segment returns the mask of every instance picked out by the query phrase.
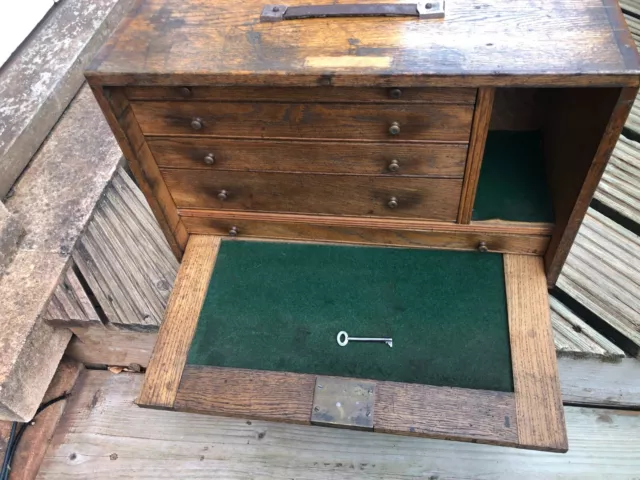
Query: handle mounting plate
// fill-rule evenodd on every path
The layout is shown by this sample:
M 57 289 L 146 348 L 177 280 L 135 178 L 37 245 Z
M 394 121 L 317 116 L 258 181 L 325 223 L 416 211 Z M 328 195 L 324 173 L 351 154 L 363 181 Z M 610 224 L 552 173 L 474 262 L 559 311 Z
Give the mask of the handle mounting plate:
M 295 6 L 289 7 L 285 5 L 267 5 L 263 8 L 260 18 L 260 22 L 276 22 L 284 20 L 289 20 L 309 18 L 348 17 L 383 16 L 413 16 L 421 19 L 444 18 L 444 0 L 422 0 L 416 3 L 365 4 L 343 4 L 321 5 Z

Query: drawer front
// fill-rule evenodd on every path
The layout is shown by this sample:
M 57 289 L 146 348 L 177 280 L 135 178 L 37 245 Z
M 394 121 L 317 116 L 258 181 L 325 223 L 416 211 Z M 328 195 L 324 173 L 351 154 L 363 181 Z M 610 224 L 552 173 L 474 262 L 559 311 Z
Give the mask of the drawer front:
M 202 100 L 225 101 L 255 101 L 308 102 L 318 103 L 327 102 L 356 103 L 376 102 L 393 103 L 437 103 L 460 104 L 475 104 L 477 90 L 472 88 L 398 88 L 304 87 L 276 88 L 262 87 L 178 87 L 126 87 L 126 96 L 131 100 Z
M 427 141 L 431 140 L 469 142 L 471 125 L 474 107 L 469 105 L 420 104 L 416 105 L 349 104 L 252 103 L 174 102 L 152 102 L 132 102 L 131 106 L 144 134 L 150 135 L 193 134 L 232 137 L 291 138 L 314 138 L 393 141 L 418 140 Z M 392 134 L 394 125 L 398 130 L 398 134 Z
M 356 226 L 332 225 L 315 225 L 307 222 L 281 221 L 273 221 L 272 215 L 255 214 L 256 216 L 265 215 L 265 219 L 199 217 L 183 216 L 182 221 L 190 234 L 231 235 L 241 238 L 267 238 L 283 240 L 298 240 L 410 247 L 421 248 L 426 247 L 457 250 L 476 250 L 482 242 L 490 252 L 503 252 L 542 255 L 545 251 L 549 241 L 549 236 L 533 235 L 518 235 L 457 231 L 435 231 L 403 230 L 388 228 L 367 228 Z
M 393 176 L 414 175 L 459 178 L 463 177 L 468 146 L 459 144 L 415 144 L 312 142 L 233 140 L 195 137 L 149 137 L 148 143 L 158 165 L 162 167 L 219 170 L 361 174 L 376 174 Z
M 402 217 L 424 218 L 452 222 L 456 220 L 461 191 L 462 179 L 415 178 L 411 177 L 397 178 L 370 176 L 305 175 L 301 174 L 238 172 L 214 172 L 207 174 L 197 170 L 163 169 L 162 174 L 178 208 L 262 211 L 340 215 Z

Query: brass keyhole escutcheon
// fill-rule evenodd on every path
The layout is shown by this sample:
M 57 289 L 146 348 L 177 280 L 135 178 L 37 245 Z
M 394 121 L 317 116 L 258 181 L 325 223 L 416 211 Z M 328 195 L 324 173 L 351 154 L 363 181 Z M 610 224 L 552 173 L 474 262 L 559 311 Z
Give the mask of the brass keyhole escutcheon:
M 388 205 L 389 208 L 394 209 L 398 207 L 398 201 L 396 197 L 391 197 L 387 205 Z
M 400 132 L 400 127 L 398 122 L 392 122 L 392 123 L 388 130 L 391 135 L 398 135 Z
M 218 193 L 217 198 L 221 201 L 225 201 L 228 197 L 228 193 L 226 190 L 222 190 Z
M 211 153 L 208 153 L 204 158 L 204 163 L 208 165 L 211 165 L 215 163 L 215 155 Z
M 399 171 L 400 167 L 399 163 L 397 159 L 393 159 L 388 166 L 388 170 L 392 172 L 395 172 Z

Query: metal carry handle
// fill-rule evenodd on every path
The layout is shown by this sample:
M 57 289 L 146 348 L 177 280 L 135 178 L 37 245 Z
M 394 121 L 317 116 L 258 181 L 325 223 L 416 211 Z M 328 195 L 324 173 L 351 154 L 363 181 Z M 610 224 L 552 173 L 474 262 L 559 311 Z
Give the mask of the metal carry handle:
M 284 20 L 289 20 L 311 18 L 342 17 L 387 16 L 413 16 L 421 19 L 438 18 L 444 18 L 444 0 L 429 0 L 416 3 L 378 4 L 342 4 L 298 6 L 274 5 L 268 5 L 263 8 L 260 18 L 260 22 L 276 22 Z

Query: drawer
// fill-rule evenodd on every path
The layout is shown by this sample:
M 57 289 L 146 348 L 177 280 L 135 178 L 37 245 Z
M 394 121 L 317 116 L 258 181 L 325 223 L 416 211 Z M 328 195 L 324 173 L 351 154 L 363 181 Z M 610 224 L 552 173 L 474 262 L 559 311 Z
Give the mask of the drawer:
M 460 144 L 363 143 L 317 142 L 230 140 L 204 137 L 149 137 L 148 144 L 159 167 L 218 170 L 330 173 L 373 174 L 394 176 L 411 175 L 451 177 L 459 178 L 463 176 L 468 146 Z
M 416 178 L 412 177 L 396 178 L 372 176 L 351 176 L 240 172 L 213 172 L 206 174 L 197 170 L 163 169 L 162 174 L 178 209 L 197 209 L 240 210 L 366 216 L 409 217 L 448 221 L 456 221 L 462 185 L 462 179 Z
M 139 406 L 244 418 L 326 426 L 563 452 L 568 448 L 551 326 L 543 262 L 541 257 L 519 255 L 258 241 L 226 240 L 214 235 L 191 235 L 137 402 Z M 341 347 L 335 338 L 341 330 L 352 336 L 391 336 L 394 345 L 350 342 Z
M 150 102 L 132 102 L 131 107 L 145 135 L 178 135 L 191 134 L 230 137 L 295 138 L 313 138 L 394 141 L 418 140 L 425 141 L 431 140 L 469 142 L 472 117 L 475 108 L 471 105 L 419 104 L 312 104 L 290 103 L 225 103 L 203 102 Z M 399 130 L 397 134 L 390 133 L 394 125 Z
M 389 103 L 435 103 L 458 104 L 475 104 L 477 89 L 471 88 L 413 88 L 319 87 L 300 87 L 280 88 L 258 87 L 141 87 L 137 86 L 125 88 L 126 96 L 131 100 L 202 100 L 243 102 L 250 101 L 310 102 L 315 103 L 329 102 L 352 103 L 380 102 Z
M 542 255 L 546 250 L 550 237 L 543 235 L 523 234 L 517 235 L 488 231 L 475 231 L 471 228 L 462 228 L 458 225 L 444 223 L 437 225 L 432 221 L 427 225 L 419 225 L 415 221 L 380 219 L 375 222 L 370 218 L 320 217 L 308 215 L 282 214 L 273 214 L 242 212 L 217 212 L 212 215 L 182 216 L 181 221 L 190 234 L 203 234 L 223 236 L 234 236 L 241 239 L 248 238 L 378 245 L 418 248 L 436 248 L 452 250 L 477 250 L 482 244 L 490 252 Z

